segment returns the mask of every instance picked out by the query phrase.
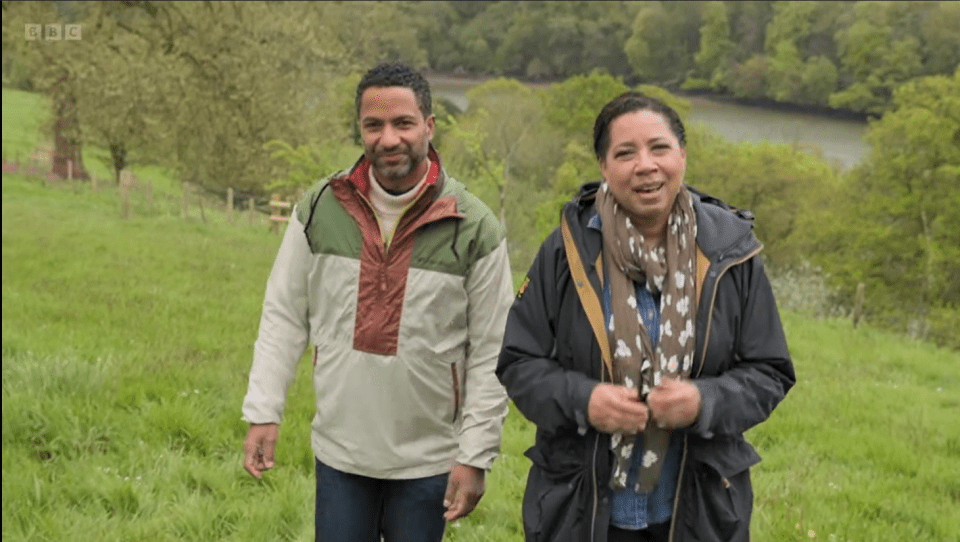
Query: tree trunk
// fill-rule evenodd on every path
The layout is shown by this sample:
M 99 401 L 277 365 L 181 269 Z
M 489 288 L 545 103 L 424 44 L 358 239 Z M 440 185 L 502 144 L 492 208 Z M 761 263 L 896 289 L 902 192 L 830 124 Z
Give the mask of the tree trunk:
M 75 99 L 69 95 L 61 98 L 56 107 L 56 120 L 54 128 L 54 149 L 52 163 L 52 173 L 60 178 L 65 179 L 72 173 L 73 178 L 79 180 L 86 180 L 90 178 L 84 167 L 80 150 L 81 146 L 76 135 L 79 130 L 78 120 L 76 116 Z M 72 164 L 72 172 L 68 170 L 70 161 Z
M 116 174 L 115 177 L 118 185 L 120 181 L 120 172 L 126 168 L 126 150 L 123 144 L 113 143 L 115 144 L 110 144 L 110 151 L 114 169 Z

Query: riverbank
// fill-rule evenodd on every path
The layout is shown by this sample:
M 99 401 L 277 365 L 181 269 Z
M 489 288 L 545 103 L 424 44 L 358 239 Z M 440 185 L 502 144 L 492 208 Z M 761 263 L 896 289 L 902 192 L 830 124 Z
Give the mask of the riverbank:
M 862 140 L 867 124 L 864 116 L 840 111 L 832 111 L 759 100 L 745 100 L 713 93 L 675 91 L 677 95 L 690 102 L 691 109 L 686 122 L 693 125 L 699 124 L 732 141 L 783 143 L 809 148 L 819 148 L 824 158 L 837 163 L 841 169 L 851 169 L 869 153 L 869 148 Z M 435 100 L 446 100 L 463 112 L 468 108 L 466 93 L 470 88 L 496 78 L 491 76 L 461 76 L 448 74 L 424 73 L 432 87 Z M 517 80 L 533 88 L 547 89 L 553 82 L 528 82 Z
M 664 87 L 675 96 L 686 98 L 702 98 L 717 102 L 729 103 L 741 106 L 761 108 L 789 113 L 808 115 L 839 120 L 866 123 L 872 117 L 865 113 L 849 110 L 832 108 L 825 106 L 776 101 L 768 98 L 743 98 L 707 90 L 686 90 Z M 531 88 L 544 89 L 563 80 L 545 81 L 540 79 L 530 80 L 514 77 L 489 75 L 455 74 L 423 71 L 424 77 L 434 86 L 453 88 L 461 87 L 465 90 L 493 79 L 506 78 L 518 81 Z

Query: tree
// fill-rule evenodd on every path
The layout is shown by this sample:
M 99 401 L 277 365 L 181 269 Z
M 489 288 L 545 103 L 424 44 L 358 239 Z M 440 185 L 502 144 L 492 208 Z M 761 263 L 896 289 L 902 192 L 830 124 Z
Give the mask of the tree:
M 807 243 L 807 215 L 828 203 L 839 182 L 836 174 L 821 156 L 783 144 L 741 142 L 733 143 L 708 130 L 695 126 L 688 129 L 687 162 L 686 179 L 688 183 L 737 207 L 750 210 L 755 216 L 756 235 L 765 246 L 763 254 L 770 263 L 780 266 L 797 265 L 810 247 Z
M 591 147 L 593 125 L 598 113 L 607 102 L 628 89 L 621 80 L 610 75 L 598 73 L 587 75 L 579 75 L 570 77 L 563 81 L 550 86 L 545 93 L 545 121 L 559 130 L 565 138 L 580 141 L 589 148 Z
M 682 2 L 643 2 L 632 23 L 630 35 L 623 47 L 635 75 L 643 81 L 670 87 L 678 85 L 687 78 L 689 71 L 694 68 L 693 55 L 699 49 L 700 29 L 700 7 L 698 3 Z
M 766 95 L 769 60 L 765 55 L 755 55 L 742 63 L 735 65 L 731 72 L 729 88 L 737 98 L 760 98 Z
M 709 81 L 709 86 L 716 89 L 723 89 L 731 54 L 734 48 L 731 38 L 727 9 L 724 3 L 719 1 L 712 1 L 707 3 L 704 9 L 703 22 L 700 28 L 700 47 L 694 58 L 697 69 L 697 76 Z
M 735 45 L 732 60 L 738 63 L 743 63 L 753 56 L 762 53 L 764 48 L 766 29 L 773 16 L 773 1 L 727 1 L 726 5 L 729 17 L 731 32 L 731 39 Z
M 901 329 L 927 330 L 933 338 L 942 344 L 960 345 L 955 333 L 960 307 L 960 190 L 960 71 L 959 67 L 952 76 L 931 76 L 908 82 L 894 91 L 891 110 L 870 125 L 866 138 L 871 146 L 870 157 L 850 174 L 844 198 L 829 210 L 833 215 L 847 217 L 835 227 L 820 226 L 818 241 L 823 251 L 819 257 L 847 296 L 859 281 L 866 283 L 868 315 L 876 322 Z
M 443 132 L 445 165 L 452 174 L 465 182 L 470 189 L 490 206 L 506 227 L 514 269 L 526 268 L 542 239 L 534 237 L 536 216 L 533 211 L 542 198 L 553 172 L 561 161 L 564 142 L 556 130 L 544 121 L 543 94 L 515 80 L 498 78 L 472 88 L 467 92 L 468 110 L 446 126 L 440 126 Z
M 62 178 L 88 179 L 82 156 L 82 145 L 77 97 L 84 85 L 84 60 L 95 48 L 91 41 L 61 40 L 57 41 L 42 39 L 34 41 L 23 40 L 24 25 L 44 21 L 57 20 L 56 6 L 50 3 L 14 2 L 4 2 L 3 7 L 3 49 L 17 53 L 25 71 L 24 77 L 29 81 L 29 86 L 50 97 L 53 107 L 50 129 L 53 135 L 52 173 Z M 67 19 L 71 23 L 78 23 L 79 19 Z
M 169 129 L 170 152 L 175 158 L 183 179 L 216 190 L 233 189 L 254 193 L 262 191 L 264 184 L 279 173 L 264 144 L 280 138 L 295 147 L 308 142 L 312 133 L 341 127 L 339 117 L 327 113 L 343 98 L 330 96 L 340 78 L 334 74 L 353 72 L 345 52 L 324 24 L 329 24 L 317 6 L 295 3 L 271 5 L 261 2 L 186 3 L 146 2 L 125 6 L 125 17 L 138 17 L 136 26 L 119 21 L 118 26 L 145 44 L 141 62 L 151 58 L 166 86 L 152 95 L 159 107 L 161 124 Z
M 855 22 L 837 35 L 842 70 L 854 81 L 848 87 L 830 96 L 829 103 L 831 107 L 848 109 L 878 115 L 887 109 L 894 88 L 920 72 L 919 42 L 916 37 L 898 32 L 894 25 L 898 7 L 896 3 L 880 2 L 858 2 L 855 9 Z

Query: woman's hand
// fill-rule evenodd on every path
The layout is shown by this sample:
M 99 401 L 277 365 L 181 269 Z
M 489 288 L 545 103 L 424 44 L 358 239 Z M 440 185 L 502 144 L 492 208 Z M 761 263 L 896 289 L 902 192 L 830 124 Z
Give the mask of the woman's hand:
M 588 404 L 588 422 L 599 431 L 606 433 L 614 433 L 635 434 L 643 431 L 646 426 L 649 416 L 647 405 L 640 401 L 638 390 L 628 388 L 624 386 L 602 383 L 595 386 L 591 393 Z
M 660 427 L 668 429 L 673 429 L 686 427 L 694 423 L 699 415 L 701 398 L 698 388 L 688 381 L 669 378 L 663 378 L 659 386 L 655 387 L 647 396 L 647 402 L 654 422 Z

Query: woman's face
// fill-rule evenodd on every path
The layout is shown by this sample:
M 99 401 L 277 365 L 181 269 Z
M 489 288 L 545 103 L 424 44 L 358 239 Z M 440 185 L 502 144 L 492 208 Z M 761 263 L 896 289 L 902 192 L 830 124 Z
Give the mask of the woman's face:
M 667 219 L 684 178 L 685 166 L 685 152 L 663 116 L 653 111 L 643 110 L 626 113 L 614 119 L 609 126 L 610 144 L 600 164 L 601 173 L 615 199 L 642 232 L 659 231 L 666 226 Z

